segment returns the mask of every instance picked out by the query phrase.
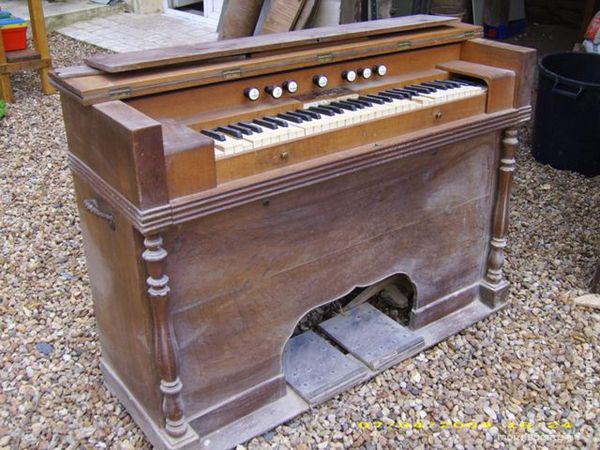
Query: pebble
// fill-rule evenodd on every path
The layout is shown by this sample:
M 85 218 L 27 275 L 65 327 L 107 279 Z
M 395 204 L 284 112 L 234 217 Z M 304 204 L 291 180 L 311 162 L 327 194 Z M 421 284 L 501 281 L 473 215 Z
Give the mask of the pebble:
M 600 363 L 599 316 L 594 309 L 575 305 L 575 299 L 587 294 L 600 251 L 600 177 L 587 178 L 536 163 L 530 155 L 530 130 L 521 126 L 521 144 L 518 149 L 504 271 L 511 284 L 507 308 L 466 329 L 415 357 L 383 372 L 377 378 L 351 389 L 241 447 L 252 450 L 271 448 L 385 448 L 409 446 L 413 448 L 515 448 L 514 433 L 508 422 L 532 421 L 534 428 L 526 433 L 537 436 L 544 427 L 559 437 L 567 435 L 563 430 L 551 430 L 551 420 L 572 425 L 573 441 L 529 441 L 550 448 L 598 448 L 600 437 Z M 58 95 L 41 96 L 37 74 L 31 72 L 12 75 L 17 102 L 8 106 L 8 115 L 0 121 L 0 194 L 2 203 L 0 253 L 3 281 L 0 287 L 0 341 L 3 349 L 0 370 L 0 447 L 150 449 L 148 442 L 122 406 L 104 387 L 99 366 L 100 350 L 73 189 L 65 152 L 67 146 Z M 49 39 L 56 67 L 80 64 L 85 56 L 98 50 L 53 33 Z M 435 425 L 430 429 L 359 429 L 358 422 L 383 420 Z M 441 420 L 494 422 L 491 430 L 438 429 Z

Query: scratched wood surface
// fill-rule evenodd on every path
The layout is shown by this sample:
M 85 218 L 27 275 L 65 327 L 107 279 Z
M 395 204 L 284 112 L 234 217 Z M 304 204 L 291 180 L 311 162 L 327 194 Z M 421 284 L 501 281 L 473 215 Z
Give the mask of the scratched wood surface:
M 494 133 L 476 139 L 406 158 L 365 171 L 278 196 L 266 202 L 255 202 L 228 212 L 188 223 L 169 232 L 165 239 L 171 258 L 169 264 L 173 306 L 173 322 L 178 339 L 184 395 L 190 408 L 199 412 L 238 393 L 274 379 L 281 374 L 281 353 L 298 320 L 311 309 L 340 297 L 357 286 L 365 286 L 395 273 L 406 273 L 417 286 L 417 308 L 427 305 L 445 295 L 477 282 L 482 277 L 491 216 L 497 143 L 497 137 Z M 226 422 L 234 417 L 230 416 L 218 419 Z
M 255 28 L 254 35 L 260 35 L 287 32 L 293 29 L 296 22 L 305 3 L 305 0 L 265 0 L 262 7 L 260 15 Z

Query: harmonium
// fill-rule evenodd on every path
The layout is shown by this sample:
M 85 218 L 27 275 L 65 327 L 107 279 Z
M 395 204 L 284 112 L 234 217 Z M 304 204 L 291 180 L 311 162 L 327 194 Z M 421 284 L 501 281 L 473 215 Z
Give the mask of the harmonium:
M 229 448 L 260 434 L 429 347 L 505 306 L 509 286 L 502 273 L 510 192 L 518 125 L 530 118 L 531 83 L 537 58 L 534 50 L 481 39 L 481 28 L 448 17 L 420 15 L 193 45 L 87 58 L 85 65 L 55 70 L 51 81 L 60 90 L 72 170 L 102 352 L 101 365 L 106 383 L 157 448 Z

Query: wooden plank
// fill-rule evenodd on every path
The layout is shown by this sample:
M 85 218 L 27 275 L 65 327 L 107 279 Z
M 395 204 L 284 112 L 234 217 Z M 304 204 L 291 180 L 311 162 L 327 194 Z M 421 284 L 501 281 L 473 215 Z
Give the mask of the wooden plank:
M 292 30 L 305 3 L 305 0 L 266 0 L 263 4 L 259 18 L 254 31 L 254 35 L 260 35 L 285 32 Z
M 284 49 L 289 50 L 294 47 L 305 46 L 337 42 L 358 38 L 371 38 L 376 35 L 387 34 L 446 25 L 458 21 L 456 18 L 441 16 L 416 15 L 403 17 L 314 29 L 296 31 L 291 33 L 232 39 L 204 44 L 189 46 L 180 46 L 163 49 L 155 49 L 119 54 L 97 55 L 87 59 L 85 64 L 106 72 L 114 73 L 193 62 L 204 61 L 215 58 Z
M 9 62 L 18 62 L 30 60 L 35 59 L 39 59 L 41 54 L 35 49 L 23 49 L 25 50 L 10 51 L 6 53 L 6 60 Z
M 317 0 L 305 0 L 304 5 L 300 13 L 294 26 L 294 30 L 301 30 L 306 28 L 308 23 L 312 18 L 316 9 L 317 4 Z
M 0 74 L 12 73 L 27 70 L 36 70 L 45 68 L 49 68 L 51 65 L 51 61 L 48 59 L 44 60 L 40 59 L 31 59 L 17 62 L 9 62 L 3 65 L 0 65 Z
M 220 40 L 230 40 L 235 38 L 239 38 L 252 35 L 254 31 L 260 12 L 263 0 L 227 0 L 223 5 L 218 27 L 219 37 Z
M 99 75 L 103 73 L 97 69 L 92 68 L 86 65 L 80 65 L 78 66 L 74 66 L 54 69 L 54 73 L 62 79 L 74 78 L 86 76 Z

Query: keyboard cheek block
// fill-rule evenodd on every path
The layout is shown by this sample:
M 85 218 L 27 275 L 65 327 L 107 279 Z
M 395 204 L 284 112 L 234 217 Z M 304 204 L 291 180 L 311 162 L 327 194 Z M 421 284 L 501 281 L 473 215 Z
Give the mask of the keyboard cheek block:
M 509 286 L 503 268 L 518 125 L 530 118 L 531 75 L 537 60 L 534 50 L 481 39 L 482 29 L 448 17 L 421 15 L 216 42 L 206 45 L 90 57 L 84 66 L 55 70 L 51 80 L 60 91 L 75 190 L 102 353 L 100 363 L 106 385 L 125 407 L 153 446 L 162 449 L 227 449 L 248 441 L 437 343 L 506 306 Z

